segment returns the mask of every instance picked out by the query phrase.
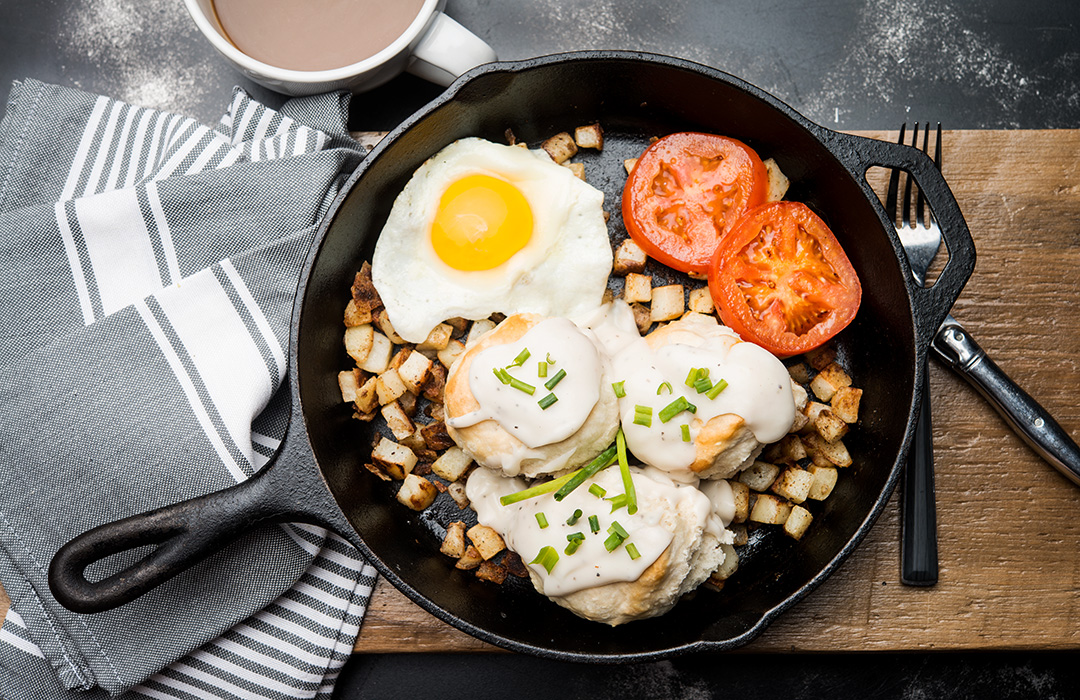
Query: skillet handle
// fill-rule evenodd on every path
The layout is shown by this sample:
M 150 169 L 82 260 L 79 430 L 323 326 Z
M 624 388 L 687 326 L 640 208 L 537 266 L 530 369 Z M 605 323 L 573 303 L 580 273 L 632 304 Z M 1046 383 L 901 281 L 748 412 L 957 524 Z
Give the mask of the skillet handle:
M 65 607 L 77 613 L 95 613 L 109 610 L 129 602 L 213 554 L 257 525 L 270 522 L 305 522 L 334 527 L 314 513 L 326 499 L 312 498 L 314 483 L 304 484 L 296 476 L 299 471 L 317 472 L 305 435 L 294 436 L 294 426 L 302 422 L 293 417 L 287 437 L 277 455 L 259 472 L 247 480 L 228 488 L 93 528 L 63 545 L 53 558 L 49 568 L 49 584 L 54 598 Z M 89 565 L 115 554 L 146 545 L 155 545 L 153 551 L 126 569 L 97 582 L 88 581 L 84 572 Z
M 925 196 L 940 227 L 950 258 L 932 286 L 924 287 L 915 283 L 905 254 L 898 255 L 905 269 L 905 279 L 912 296 L 920 354 L 925 353 L 935 333 L 948 314 L 974 269 L 976 258 L 975 246 L 961 211 L 944 177 L 931 158 L 918 149 L 910 146 L 822 129 L 821 138 L 858 181 L 874 202 L 878 200 L 865 179 L 866 170 L 875 166 L 904 169 L 912 175 Z M 902 247 L 895 233 L 895 227 L 880 204 L 878 208 L 883 225 L 893 239 L 898 253 L 902 253 Z

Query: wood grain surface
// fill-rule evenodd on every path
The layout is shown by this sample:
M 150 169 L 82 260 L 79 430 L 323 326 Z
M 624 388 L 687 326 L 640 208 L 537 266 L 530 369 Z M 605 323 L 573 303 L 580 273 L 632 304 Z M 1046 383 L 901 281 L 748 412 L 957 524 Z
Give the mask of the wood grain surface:
M 939 584 L 931 588 L 908 588 L 899 583 L 899 524 L 896 497 L 861 546 L 828 581 L 772 624 L 747 650 L 782 651 L 1080 649 L 1080 490 L 1033 454 L 986 402 L 962 379 L 941 364 L 931 362 L 941 572 Z M 1054 415 L 1074 439 L 1080 440 L 1080 404 L 1075 397 L 1080 374 L 1080 130 L 1048 131 L 946 131 L 944 138 L 944 171 L 975 239 L 979 263 L 953 312 L 991 357 Z M 435 619 L 380 580 L 363 623 L 356 650 L 363 653 L 496 650 Z M 893 141 L 896 132 L 857 132 Z M 7 597 L 0 588 L 0 618 L 7 612 Z M 883 184 L 882 173 L 875 173 L 874 184 Z

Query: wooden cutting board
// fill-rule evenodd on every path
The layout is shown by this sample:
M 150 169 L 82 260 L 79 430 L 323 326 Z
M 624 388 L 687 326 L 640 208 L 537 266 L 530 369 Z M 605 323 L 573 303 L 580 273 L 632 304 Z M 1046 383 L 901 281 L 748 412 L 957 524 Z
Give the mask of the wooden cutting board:
M 1080 490 L 1033 454 L 994 411 L 963 379 L 935 361 L 931 365 L 941 572 L 937 586 L 920 590 L 899 584 L 899 519 L 895 497 L 863 543 L 827 582 L 779 618 L 745 649 L 755 651 L 794 651 L 1036 649 L 1077 649 L 1080 639 Z M 943 169 L 975 238 L 978 256 L 976 269 L 953 312 L 997 363 L 1050 411 L 1073 437 L 1080 442 L 1080 404 L 1075 387 L 1080 381 L 1080 130 L 1049 131 L 946 131 Z M 439 621 L 380 580 L 355 645 L 358 652 L 442 652 L 496 650 Z M 858 132 L 895 141 L 896 132 Z M 880 192 L 884 189 L 884 172 L 870 175 Z M 0 617 L 7 612 L 7 597 L 0 588 Z

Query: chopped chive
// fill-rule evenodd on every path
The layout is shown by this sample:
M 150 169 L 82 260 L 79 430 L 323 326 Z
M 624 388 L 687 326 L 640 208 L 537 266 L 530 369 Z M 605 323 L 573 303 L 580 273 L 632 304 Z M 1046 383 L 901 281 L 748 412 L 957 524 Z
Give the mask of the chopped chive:
M 538 512 L 534 515 L 537 521 L 540 529 L 544 529 L 548 527 L 548 522 L 546 516 L 543 512 Z
M 574 539 L 568 543 L 564 550 L 564 554 L 568 556 L 572 555 L 575 553 L 582 543 L 582 540 L 578 540 Z
M 535 559 L 528 563 L 542 565 L 550 575 L 559 558 L 557 551 L 552 546 L 544 546 L 540 551 Z
M 707 392 L 706 396 L 710 399 L 715 399 L 728 385 L 727 380 L 721 379 Z
M 625 548 L 628 554 L 632 560 L 636 560 L 641 556 L 639 552 L 634 543 L 628 543 Z
M 622 398 L 626 396 L 624 387 L 625 381 L 620 381 L 612 384 L 612 387 L 617 398 Z
M 681 428 L 682 442 L 691 442 L 690 427 L 688 424 L 683 424 L 679 427 Z
M 531 355 L 530 351 L 525 347 L 514 359 L 510 366 L 522 366 L 524 363 Z
M 613 463 L 616 457 L 616 446 L 613 444 L 600 454 L 588 465 L 571 474 L 567 480 L 556 492 L 554 496 L 556 501 L 561 501 L 567 495 L 579 486 L 586 480 Z
M 620 468 L 627 504 L 628 511 L 632 516 L 637 510 L 636 491 L 629 468 L 627 456 L 625 436 L 620 427 L 616 436 L 617 457 Z
M 505 506 L 538 496 L 553 492 L 559 489 L 569 482 L 576 475 L 584 469 L 583 468 L 553 480 L 513 493 L 505 495 L 500 498 L 501 505 Z
M 698 394 L 708 392 L 712 388 L 712 384 L 708 377 L 700 377 L 695 382 L 693 387 Z
M 673 389 L 671 384 L 666 381 L 659 385 L 657 391 L 657 395 L 661 395 L 662 391 L 666 388 L 668 394 L 673 393 Z
M 599 532 L 600 527 L 598 517 L 597 515 L 591 515 L 588 520 L 591 532 L 595 533 Z
M 599 498 L 603 498 L 606 493 L 606 489 L 595 483 L 589 486 L 589 492 Z
M 629 537 L 629 533 L 625 529 L 618 521 L 613 521 L 608 530 L 609 533 L 617 533 L 622 539 L 626 539 Z
M 505 385 L 510 384 L 512 378 L 506 370 L 501 368 L 494 368 L 493 372 L 500 382 Z
M 566 522 L 567 525 L 573 526 L 583 514 L 581 509 L 576 509 L 570 518 Z
M 550 393 L 538 401 L 540 408 L 545 410 L 557 401 L 558 399 L 556 395 L 552 393 Z
M 547 364 L 552 365 L 556 363 L 556 361 L 551 358 L 550 353 L 546 353 L 546 360 Z
M 553 390 L 558 383 L 566 376 L 566 372 L 564 369 L 560 369 L 557 373 L 546 382 L 544 384 L 545 387 L 550 390 Z
M 636 405 L 635 408 L 635 416 L 633 422 L 636 424 L 646 427 L 651 427 L 652 419 L 652 408 L 648 406 Z
M 535 386 L 526 383 L 515 377 L 510 376 L 509 386 L 530 395 L 534 394 L 535 390 Z
M 566 535 L 566 539 L 571 542 L 576 541 L 584 541 L 585 535 L 581 532 L 577 532 Z
M 612 504 L 611 513 L 615 512 L 620 508 L 628 506 L 629 501 L 627 495 L 625 494 L 619 494 L 608 499 L 607 500 Z
M 604 542 L 605 549 L 609 552 L 613 551 L 616 548 L 623 542 L 623 538 L 616 533 L 612 533 Z
M 543 378 L 547 377 L 548 363 L 544 361 L 540 361 L 538 364 L 538 377 Z
M 681 396 L 659 411 L 658 417 L 663 424 L 667 422 L 676 415 L 684 410 L 692 413 L 696 412 L 696 406 L 688 402 L 685 397 Z

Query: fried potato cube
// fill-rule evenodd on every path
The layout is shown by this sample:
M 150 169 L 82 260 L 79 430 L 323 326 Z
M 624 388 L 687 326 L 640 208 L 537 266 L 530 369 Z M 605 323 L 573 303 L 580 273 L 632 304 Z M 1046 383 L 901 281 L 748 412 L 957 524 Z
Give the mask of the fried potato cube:
M 466 548 L 465 554 L 456 562 L 455 567 L 460 570 L 471 570 L 475 569 L 484 561 L 475 546 L 469 544 Z
M 792 382 L 792 391 L 797 411 L 802 411 L 806 406 L 809 400 L 808 394 L 805 388 L 800 384 Z
M 833 413 L 831 409 L 827 409 L 818 413 L 814 421 L 814 428 L 828 442 L 834 442 L 842 437 L 848 432 L 849 424 L 845 422 Z
M 583 181 L 586 181 L 584 164 L 579 162 L 571 162 L 567 161 L 562 163 L 563 166 L 568 168 L 577 178 Z
M 411 473 L 406 475 L 396 497 L 399 502 L 416 511 L 422 511 L 432 503 L 438 494 L 436 487 L 426 478 Z
M 370 455 L 373 463 L 394 479 L 403 480 L 413 469 L 417 462 L 417 458 L 414 452 L 406 446 L 392 441 L 382 436 Z
M 849 452 L 843 442 L 839 439 L 833 442 L 826 441 L 819 433 L 811 433 L 801 437 L 808 452 L 815 464 L 821 466 L 828 466 L 847 467 L 853 463 Z
M 467 508 L 471 503 L 466 493 L 465 484 L 459 481 L 455 481 L 448 485 L 447 490 L 451 497 L 455 502 L 460 510 Z
M 371 323 L 373 318 L 370 309 L 361 308 L 354 299 L 350 299 L 346 307 L 344 314 L 344 325 L 347 327 L 353 327 Z
M 421 428 L 421 432 L 428 446 L 433 450 L 444 450 L 454 446 L 454 442 L 448 434 L 448 432 L 444 421 L 435 421 Z
M 802 506 L 796 505 L 791 508 L 791 511 L 784 522 L 783 529 L 785 533 L 797 540 L 800 540 L 813 519 L 812 514 Z
M 624 167 L 627 173 L 631 173 L 635 166 L 638 160 L 637 158 L 633 158 L 629 159 L 623 159 Z
M 595 123 L 590 125 L 580 126 L 575 129 L 574 136 L 575 145 L 579 148 L 590 148 L 598 150 L 602 150 L 603 146 L 603 129 L 599 123 Z
M 375 329 L 369 324 L 347 327 L 343 337 L 346 351 L 358 366 L 366 362 L 373 348 Z
M 455 339 L 451 339 L 443 350 L 440 350 L 437 355 L 439 362 L 448 370 L 460 355 L 464 353 L 466 345 L 460 341 Z
M 857 422 L 859 409 L 863 390 L 849 386 L 839 388 L 832 398 L 830 403 L 833 413 L 846 423 L 851 424 Z
M 624 293 L 624 299 L 627 303 L 640 302 L 649 302 L 652 298 L 652 277 L 636 273 L 628 273 L 625 278 Z
M 468 328 L 470 321 L 462 317 L 452 317 L 444 322 L 452 327 L 452 337 L 458 337 L 464 333 Z
M 354 303 L 359 312 L 370 314 L 383 305 L 378 293 L 374 286 L 372 279 L 370 262 L 365 261 L 354 277 L 354 281 L 350 291 Z
M 434 473 L 450 482 L 456 482 L 468 469 L 472 463 L 471 458 L 460 448 L 456 446 L 451 446 L 436 459 L 432 466 Z
M 477 524 L 470 528 L 467 532 L 469 538 L 484 560 L 489 560 L 505 549 L 505 544 L 502 537 L 493 529 L 485 525 Z
M 479 578 L 497 584 L 501 584 L 505 581 L 508 571 L 504 565 L 487 560 L 480 562 L 475 574 Z
M 553 161 L 560 164 L 567 160 L 576 154 L 578 150 L 573 138 L 566 132 L 561 132 L 547 139 L 541 144 L 541 148 L 551 157 Z
M 376 387 L 378 399 L 380 405 L 385 405 L 395 401 L 405 393 L 407 389 L 397 370 L 393 369 L 388 369 L 378 376 Z
M 802 410 L 802 413 L 808 418 L 810 423 L 814 422 L 822 412 L 829 410 L 829 405 L 816 401 L 809 401 Z
M 394 351 L 390 361 L 388 369 L 392 369 L 396 370 L 402 366 L 406 360 L 414 351 L 411 346 L 402 346 L 397 348 L 395 353 Z
M 393 478 L 382 469 L 371 463 L 366 463 L 362 466 L 383 481 L 391 481 Z
M 440 363 L 432 363 L 428 377 L 422 388 L 422 395 L 430 401 L 442 402 L 444 397 L 445 383 L 447 376 L 447 369 Z
M 837 469 L 833 467 L 810 465 L 808 471 L 813 477 L 808 494 L 808 499 L 821 501 L 824 500 L 830 495 L 836 484 L 838 475 Z
M 455 521 L 448 524 L 446 534 L 440 547 L 440 552 L 446 555 L 457 559 L 464 556 L 466 550 L 465 529 L 465 523 L 461 521 Z
M 396 371 L 405 388 L 414 395 L 419 395 L 431 372 L 432 361 L 420 352 L 412 352 L 404 362 Z
M 751 466 L 741 472 L 736 479 L 754 491 L 763 492 L 769 489 L 770 485 L 775 481 L 781 469 L 778 466 L 762 461 L 754 461 Z
M 823 401 L 830 401 L 837 390 L 851 385 L 852 381 L 850 376 L 837 364 L 833 362 L 828 365 L 817 374 L 810 383 L 811 390 Z
M 392 325 L 385 308 L 380 308 L 373 313 L 373 321 L 376 327 L 395 345 L 403 345 L 406 341 L 397 334 Z
M 652 289 L 651 314 L 651 321 L 656 322 L 666 321 L 682 316 L 685 309 L 683 285 L 673 284 Z
M 519 578 L 526 578 L 529 576 L 527 567 L 519 555 L 512 550 L 508 550 L 501 560 L 501 564 L 507 569 L 508 573 Z
M 808 417 L 803 413 L 798 410 L 795 414 L 792 426 L 789 432 L 791 434 L 798 433 L 804 430 L 804 428 L 808 425 L 809 421 Z
M 814 369 L 820 371 L 836 360 L 836 351 L 834 346 L 830 343 L 818 347 L 805 353 L 804 356 L 806 360 Z
M 405 446 L 417 453 L 423 450 L 428 450 L 427 445 L 423 437 L 420 429 L 418 428 L 410 435 L 398 441 L 400 444 Z
M 749 513 L 749 487 L 744 483 L 732 479 L 729 483 L 732 490 L 734 499 L 735 510 L 732 523 L 742 523 L 746 521 Z
M 372 343 L 369 351 L 363 361 L 358 361 L 357 366 L 362 370 L 374 374 L 380 374 L 388 369 L 390 362 L 393 345 L 388 338 L 378 331 L 373 331 L 372 336 Z
M 647 260 L 647 256 L 644 250 L 631 238 L 625 238 L 616 248 L 614 255 L 613 268 L 613 273 L 618 276 L 623 276 L 629 273 L 640 273 L 644 271 Z
M 723 551 L 725 556 L 719 567 L 710 576 L 710 580 L 715 584 L 721 584 L 735 573 L 738 568 L 739 558 L 737 552 L 731 544 L 723 543 L 719 546 Z
M 378 380 L 378 376 L 371 376 L 359 387 L 354 401 L 354 405 L 357 411 L 362 414 L 368 414 L 372 413 L 379 407 L 377 390 Z
M 715 306 L 710 292 L 707 287 L 699 287 L 694 289 L 690 290 L 688 297 L 688 307 L 691 311 L 703 314 L 709 314 L 713 313 Z
M 767 174 L 768 190 L 767 201 L 771 202 L 782 200 L 786 193 L 790 185 L 790 181 L 773 158 L 769 158 L 763 162 Z
M 804 445 L 797 435 L 792 434 L 788 434 L 778 442 L 779 447 L 780 459 L 787 462 L 798 462 L 804 459 L 808 456 Z
M 802 384 L 809 383 L 812 377 L 812 372 L 810 367 L 804 362 L 799 362 L 792 365 L 787 368 L 789 375 L 793 381 Z
M 352 370 L 338 372 L 338 382 L 343 402 L 347 403 L 351 403 L 355 402 L 357 394 L 360 388 L 359 374 L 358 370 Z
M 489 319 L 482 319 L 474 321 L 468 332 L 465 343 L 466 349 L 472 345 L 476 340 L 491 330 L 496 326 L 495 322 Z
M 769 494 L 760 494 L 756 500 L 749 516 L 750 521 L 768 524 L 780 525 L 786 521 L 792 509 L 792 505 L 779 497 Z
M 641 334 L 645 334 L 652 325 L 651 310 L 639 303 L 631 303 L 630 308 L 633 313 L 636 326 Z
M 813 479 L 813 475 L 809 472 L 797 467 L 788 467 L 782 471 L 770 488 L 773 492 L 789 501 L 796 504 L 804 502 L 808 496 Z
M 400 440 L 412 434 L 415 430 L 415 425 L 398 401 L 394 401 L 381 407 L 381 413 L 383 417 L 395 438 Z
M 450 340 L 454 331 L 454 327 L 446 323 L 441 323 L 431 330 L 425 340 L 416 346 L 417 350 L 432 350 L 439 351 L 445 349 Z
M 745 523 L 733 523 L 728 529 L 733 533 L 733 546 L 742 546 L 748 543 L 749 536 L 747 527 Z

